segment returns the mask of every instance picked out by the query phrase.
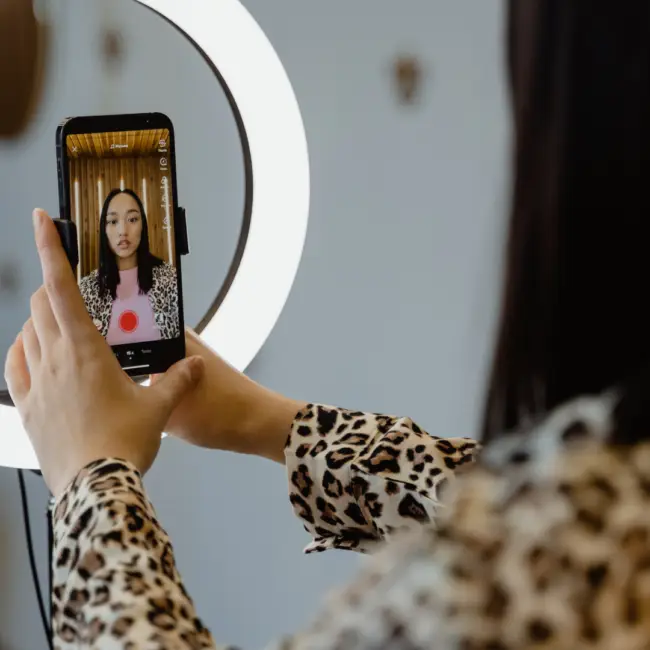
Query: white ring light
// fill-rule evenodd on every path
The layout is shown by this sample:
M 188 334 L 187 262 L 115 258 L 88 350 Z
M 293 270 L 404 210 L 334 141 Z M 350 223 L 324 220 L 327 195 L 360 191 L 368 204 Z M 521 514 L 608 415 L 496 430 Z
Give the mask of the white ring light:
M 238 0 L 136 0 L 160 14 L 188 35 L 212 62 L 224 79 L 238 107 L 249 142 L 253 179 L 252 211 L 247 242 L 235 277 L 226 296 L 202 336 L 223 358 L 240 371 L 245 370 L 264 344 L 282 312 L 297 272 L 306 236 L 309 206 L 309 164 L 306 137 L 297 101 L 286 73 L 272 46 L 254 19 Z M 38 470 L 38 461 L 15 408 L 0 405 L 1 466 Z

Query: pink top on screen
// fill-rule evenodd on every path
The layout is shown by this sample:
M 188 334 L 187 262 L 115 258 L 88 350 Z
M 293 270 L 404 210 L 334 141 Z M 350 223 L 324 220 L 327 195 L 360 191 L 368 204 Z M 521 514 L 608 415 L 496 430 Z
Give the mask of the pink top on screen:
M 139 293 L 137 268 L 120 271 L 120 282 L 117 287 L 117 296 L 113 304 L 111 319 L 106 339 L 110 346 L 155 341 L 162 339 L 160 332 L 156 325 L 152 306 L 148 296 L 143 294 Z

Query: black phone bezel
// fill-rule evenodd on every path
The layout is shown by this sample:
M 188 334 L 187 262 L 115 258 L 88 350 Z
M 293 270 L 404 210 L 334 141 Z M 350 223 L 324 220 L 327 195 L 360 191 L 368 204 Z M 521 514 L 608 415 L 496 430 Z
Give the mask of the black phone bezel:
M 145 343 L 111 346 L 114 353 L 122 368 L 129 376 L 137 378 L 164 372 L 186 355 L 184 331 L 185 325 L 181 258 L 187 241 L 186 232 L 181 232 L 186 226 L 185 219 L 179 219 L 180 210 L 179 206 L 176 167 L 175 131 L 171 119 L 162 112 L 147 113 L 72 117 L 64 120 L 56 130 L 56 147 L 59 196 L 59 218 L 72 222 L 70 194 L 69 161 L 66 143 L 68 135 L 161 129 L 168 129 L 170 134 L 167 155 L 172 183 L 173 214 L 177 272 L 180 336 L 176 338 Z

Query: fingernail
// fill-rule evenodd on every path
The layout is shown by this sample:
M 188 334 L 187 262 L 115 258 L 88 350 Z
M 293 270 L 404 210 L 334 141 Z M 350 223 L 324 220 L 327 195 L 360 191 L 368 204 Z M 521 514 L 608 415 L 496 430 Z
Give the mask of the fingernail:
M 191 380 L 194 382 L 198 381 L 201 377 L 203 370 L 203 363 L 201 357 L 191 357 L 186 361 L 190 376 Z
M 42 218 L 43 212 L 39 209 L 35 209 L 33 212 L 33 221 L 34 227 L 37 232 L 40 227 L 42 222 Z

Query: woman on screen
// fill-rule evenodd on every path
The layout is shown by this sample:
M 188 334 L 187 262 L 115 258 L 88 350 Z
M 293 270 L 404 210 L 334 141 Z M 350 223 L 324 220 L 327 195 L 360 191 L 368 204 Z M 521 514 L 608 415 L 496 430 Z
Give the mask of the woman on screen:
M 136 193 L 129 189 L 115 189 L 110 192 L 104 203 L 100 218 L 99 237 L 99 267 L 81 280 L 80 288 L 88 310 L 95 324 L 110 345 L 132 344 L 180 337 L 177 274 L 175 268 L 150 252 L 146 214 L 142 202 Z

